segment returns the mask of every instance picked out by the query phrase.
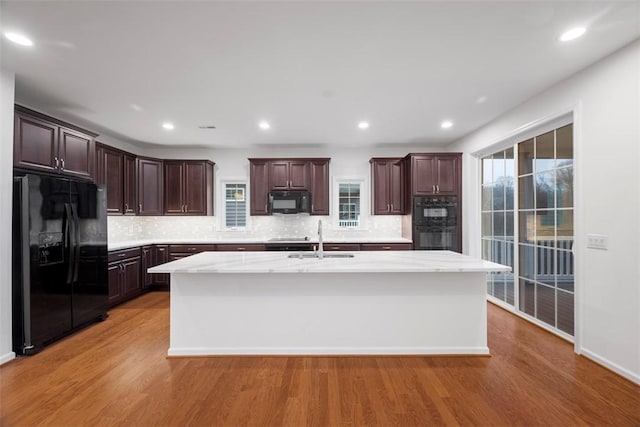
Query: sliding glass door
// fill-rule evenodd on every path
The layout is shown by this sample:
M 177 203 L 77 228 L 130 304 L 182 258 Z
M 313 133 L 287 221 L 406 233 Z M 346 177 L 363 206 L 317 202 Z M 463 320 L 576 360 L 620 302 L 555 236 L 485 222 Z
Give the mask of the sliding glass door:
M 515 289 L 515 298 L 509 298 L 507 278 L 497 280 L 495 275 L 489 277 L 488 294 L 509 304 L 517 310 L 568 336 L 574 336 L 574 260 L 572 251 L 573 243 L 573 130 L 570 124 L 518 143 L 515 147 L 482 158 L 483 171 L 482 188 L 483 258 L 515 267 L 517 282 Z M 509 209 L 506 197 L 507 185 L 500 183 L 509 182 L 509 159 L 517 158 L 514 176 L 517 176 L 517 204 Z M 497 191 L 500 195 L 501 187 L 505 188 L 505 203 L 495 201 Z M 513 228 L 517 221 L 517 246 L 513 246 Z M 495 169 L 502 171 L 501 161 L 505 166 L 503 179 Z M 505 298 L 502 294 L 501 280 L 505 283 Z

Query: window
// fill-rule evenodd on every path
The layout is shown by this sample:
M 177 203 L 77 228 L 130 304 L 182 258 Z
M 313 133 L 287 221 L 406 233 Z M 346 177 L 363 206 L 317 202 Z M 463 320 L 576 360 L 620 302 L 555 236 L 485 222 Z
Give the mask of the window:
M 490 296 L 512 305 L 515 309 L 569 336 L 574 336 L 574 263 L 572 250 L 573 242 L 573 130 L 570 124 L 520 142 L 513 147 L 482 158 L 482 198 L 481 211 L 482 233 L 482 255 L 485 259 L 514 267 L 514 259 L 518 260 L 516 273 L 503 273 L 489 274 L 487 280 L 487 291 Z M 518 224 L 517 234 L 518 240 L 514 241 L 516 219 Z M 514 204 L 514 188 L 517 184 L 517 200 Z
M 339 215 L 338 222 L 338 226 L 342 228 L 355 228 L 361 226 L 361 220 L 360 216 L 361 208 L 361 184 L 353 182 L 344 182 L 338 184 L 339 202 L 339 207 L 338 211 Z
M 242 183 L 228 183 L 224 185 L 225 189 L 225 227 L 233 229 L 242 228 L 246 227 L 247 202 L 246 195 L 246 184 Z

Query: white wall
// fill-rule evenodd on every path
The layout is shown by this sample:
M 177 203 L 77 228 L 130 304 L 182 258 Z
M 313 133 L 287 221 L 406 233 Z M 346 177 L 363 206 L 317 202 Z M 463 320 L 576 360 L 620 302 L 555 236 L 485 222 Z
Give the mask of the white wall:
M 512 137 L 523 129 L 568 112 L 574 112 L 574 121 L 576 237 L 575 241 L 577 317 L 576 330 L 576 351 L 609 367 L 640 384 L 640 242 L 640 40 L 635 42 L 524 103 L 486 126 L 451 145 L 450 149 L 465 152 L 463 167 L 463 180 L 465 212 L 465 245 L 473 255 L 478 255 L 480 241 L 478 187 L 478 162 L 470 155 Z M 586 249 L 586 233 L 609 235 L 609 251 Z
M 12 314 L 11 310 L 12 280 L 11 269 L 12 257 L 11 243 L 12 235 L 12 193 L 13 143 L 13 119 L 15 84 L 15 78 L 13 73 L 0 68 L 0 243 L 0 292 L 0 364 L 12 359 L 16 356 L 12 351 Z

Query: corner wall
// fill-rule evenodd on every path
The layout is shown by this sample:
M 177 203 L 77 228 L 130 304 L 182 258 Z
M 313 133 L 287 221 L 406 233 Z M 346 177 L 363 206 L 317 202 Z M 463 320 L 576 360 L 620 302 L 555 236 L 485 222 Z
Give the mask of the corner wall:
M 479 184 L 478 161 L 469 153 L 476 153 L 511 138 L 523 129 L 555 118 L 570 111 L 574 114 L 575 198 L 576 217 L 574 251 L 576 271 L 576 351 L 608 367 L 635 382 L 640 383 L 640 115 L 640 39 L 531 99 L 478 130 L 451 145 L 451 151 L 464 151 L 463 168 L 465 248 L 473 255 L 480 255 Z M 609 236 L 609 249 L 605 251 L 586 248 L 586 234 L 603 234 Z
M 12 243 L 12 198 L 13 166 L 13 129 L 15 82 L 15 75 L 0 68 L 0 243 L 0 283 L 0 364 L 16 357 L 12 350 L 12 305 L 11 301 L 12 291 Z

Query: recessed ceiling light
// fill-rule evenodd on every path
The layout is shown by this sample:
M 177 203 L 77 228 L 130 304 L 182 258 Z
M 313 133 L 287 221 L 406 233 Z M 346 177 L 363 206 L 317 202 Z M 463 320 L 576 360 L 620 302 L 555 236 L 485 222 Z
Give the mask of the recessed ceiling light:
M 167 130 L 172 130 L 174 129 L 174 125 L 173 124 L 169 122 L 166 122 L 162 124 L 162 127 Z
M 478 104 L 481 104 L 486 102 L 487 101 L 487 97 L 485 96 L 481 96 L 477 98 L 475 102 Z
M 586 28 L 582 27 L 577 27 L 564 32 L 560 37 L 560 41 L 566 42 L 569 41 L 573 40 L 581 36 L 586 32 Z
M 441 123 L 441 128 L 446 129 L 451 128 L 453 126 L 453 122 L 448 120 L 446 120 Z
M 260 128 L 261 129 L 265 130 L 270 129 L 270 124 L 266 121 L 260 121 L 258 125 Z
M 370 126 L 368 122 L 364 121 L 362 121 L 358 123 L 358 128 L 362 129 L 366 129 Z
M 136 111 L 142 111 L 142 107 L 140 105 L 136 104 L 131 104 L 131 108 Z
M 7 39 L 17 44 L 24 46 L 32 46 L 33 42 L 27 37 L 21 34 L 10 32 L 8 32 L 4 34 Z

